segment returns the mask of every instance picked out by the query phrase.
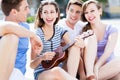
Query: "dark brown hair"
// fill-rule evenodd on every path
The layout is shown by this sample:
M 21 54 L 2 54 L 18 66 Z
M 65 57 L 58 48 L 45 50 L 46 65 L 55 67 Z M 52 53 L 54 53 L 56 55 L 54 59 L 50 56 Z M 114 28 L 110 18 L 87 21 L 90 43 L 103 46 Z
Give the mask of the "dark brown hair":
M 2 0 L 1 5 L 2 10 L 6 17 L 7 16 L 9 15 L 11 10 L 13 9 L 17 9 L 15 10 L 19 11 L 19 6 L 20 8 L 21 2 L 24 0 Z
M 102 8 L 101 2 L 100 4 L 97 0 L 89 0 L 85 2 L 84 1 L 82 8 L 83 10 L 82 19 L 84 22 L 88 22 L 87 21 L 85 17 L 84 11 L 85 11 L 89 4 L 94 3 L 98 9 Z M 87 29 L 92 29 L 89 22 L 87 23 L 89 24 L 86 24 L 82 31 L 84 31 L 82 32 L 89 30 Z
M 42 13 L 43 6 L 47 5 L 51 5 L 55 6 L 55 9 L 58 14 L 58 17 L 55 22 L 54 25 L 59 21 L 60 17 L 60 11 L 58 5 L 55 1 L 49 1 L 45 0 L 47 1 L 42 1 L 37 11 L 36 17 L 35 20 L 35 28 L 39 27 L 43 27 L 45 23 L 41 17 L 41 13 Z

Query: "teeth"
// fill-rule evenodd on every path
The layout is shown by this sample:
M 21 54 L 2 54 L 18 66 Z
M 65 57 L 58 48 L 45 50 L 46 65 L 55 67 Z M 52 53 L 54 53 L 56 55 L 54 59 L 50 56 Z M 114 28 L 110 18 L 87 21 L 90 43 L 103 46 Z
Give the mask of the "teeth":
M 89 20 L 93 20 L 94 18 L 95 17 L 90 17 Z
M 76 20 L 76 18 L 71 18 L 72 20 Z

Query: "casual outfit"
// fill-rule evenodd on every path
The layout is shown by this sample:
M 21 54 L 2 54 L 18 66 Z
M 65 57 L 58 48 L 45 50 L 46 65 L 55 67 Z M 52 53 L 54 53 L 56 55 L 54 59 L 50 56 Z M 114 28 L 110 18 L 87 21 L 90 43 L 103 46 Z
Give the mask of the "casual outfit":
M 68 29 L 68 35 L 69 33 L 70 40 L 74 41 L 75 37 L 79 35 L 80 35 L 81 32 L 83 27 L 84 27 L 85 23 L 84 23 L 81 21 L 79 21 L 75 24 L 74 29 L 71 29 L 66 23 L 66 19 L 64 18 L 60 20 L 57 24 L 58 25 L 65 28 L 67 31 Z
M 18 50 L 17 51 L 16 59 L 14 68 L 10 78 L 10 80 L 25 80 L 24 73 L 25 75 L 26 69 L 27 55 L 26 55 L 28 48 L 29 43 L 29 39 L 27 38 L 19 38 Z M 18 24 L 26 28 L 27 29 L 29 29 L 29 25 L 26 23 L 22 23 L 22 22 Z
M 62 27 L 58 26 L 54 26 L 54 32 L 52 37 L 48 40 L 45 39 L 45 36 L 43 31 L 42 28 L 38 28 L 36 31 L 36 33 L 40 38 L 42 41 L 43 45 L 43 49 L 41 53 L 39 54 L 44 54 L 46 52 L 50 52 L 55 50 L 60 46 L 63 35 L 68 31 L 66 30 Z M 42 72 L 46 70 L 42 67 L 41 63 L 35 70 L 34 72 L 34 76 L 36 80 L 37 80 L 38 75 Z
M 19 41 L 17 54 L 15 64 L 15 68 L 19 69 L 24 75 L 26 71 L 26 69 L 27 55 L 26 55 L 28 48 L 29 43 L 29 39 L 27 38 L 19 38 Z M 18 24 L 26 28 L 27 29 L 29 29 L 29 25 L 25 23 L 20 23 Z
M 108 41 L 108 39 L 109 35 L 115 32 L 119 32 L 118 31 L 113 25 L 107 25 L 106 28 L 104 38 L 100 41 L 98 43 L 97 48 L 98 46 L 97 55 L 99 59 L 104 52 L 104 50 Z M 113 57 L 114 59 L 114 52 L 112 52 L 112 53 L 108 60 L 106 61 L 110 61 Z
M 19 77 L 18 73 L 20 73 L 20 76 L 22 74 L 24 78 L 25 71 L 26 73 L 26 69 L 27 55 L 26 55 L 29 45 L 29 39 L 27 38 L 19 38 L 18 50 L 17 51 L 16 59 L 14 68 L 10 78 L 10 80 L 25 80 L 20 78 Z M 28 24 L 24 22 L 21 22 L 18 24 L 27 29 L 29 29 L 29 25 Z M 4 20 L 0 20 L 0 22 L 6 21 Z M 15 74 L 16 74 L 16 76 L 12 75 Z M 2 37 L 1 35 L 0 38 Z M 17 78 L 16 79 L 16 77 L 17 77 Z

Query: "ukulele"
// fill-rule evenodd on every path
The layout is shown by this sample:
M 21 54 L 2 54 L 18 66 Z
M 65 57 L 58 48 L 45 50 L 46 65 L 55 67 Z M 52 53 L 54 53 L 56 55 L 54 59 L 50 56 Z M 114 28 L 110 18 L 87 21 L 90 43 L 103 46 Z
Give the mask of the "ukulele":
M 60 46 L 55 50 L 53 51 L 56 53 L 53 59 L 51 60 L 46 60 L 41 62 L 42 65 L 44 69 L 50 69 L 54 67 L 59 65 L 59 64 L 67 59 L 68 55 L 68 48 L 69 48 L 74 45 L 75 41 L 74 41 L 70 43 L 65 45 L 64 47 Z M 81 38 L 84 39 L 92 35 L 93 35 L 93 31 L 91 30 L 86 31 L 90 34 L 86 36 L 87 35 L 85 35 Z

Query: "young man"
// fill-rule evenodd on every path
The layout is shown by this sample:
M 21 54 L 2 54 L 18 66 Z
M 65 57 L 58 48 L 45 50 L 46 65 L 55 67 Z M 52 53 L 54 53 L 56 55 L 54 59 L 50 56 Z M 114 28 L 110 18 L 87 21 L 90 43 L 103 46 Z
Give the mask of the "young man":
M 61 26 L 62 27 L 63 27 L 68 30 L 69 36 L 72 41 L 74 40 L 76 36 L 80 35 L 81 32 L 83 27 L 84 27 L 85 24 L 81 21 L 82 10 L 82 6 L 83 2 L 82 0 L 69 0 L 69 1 L 66 8 L 66 18 L 61 19 L 58 23 L 57 25 Z M 75 60 L 78 61 L 79 63 L 79 60 Z M 63 44 L 64 46 L 64 41 Z M 80 54 L 81 56 L 81 53 Z M 74 58 L 74 55 L 73 56 Z
M 25 28 L 29 29 L 29 26 L 25 23 L 26 21 L 27 15 L 29 12 L 29 7 L 27 1 L 28 0 L 2 0 L 1 5 L 2 10 L 5 15 L 5 21 L 10 21 L 14 22 L 16 23 L 12 23 L 12 26 L 11 23 L 7 24 L 7 27 L 9 24 L 9 27 L 6 28 L 8 29 L 5 29 L 6 24 L 5 26 L 4 24 L 4 29 L 2 32 L 2 28 L 0 32 L 2 37 L 0 41 L 0 50 L 2 50 L 0 54 L 0 59 L 2 59 L 6 62 L 0 62 L 1 66 L 2 64 L 4 65 L 0 67 L 0 68 L 4 73 L 0 73 L 0 79 L 3 80 L 8 80 L 8 79 L 10 75 L 11 74 L 10 80 L 24 80 L 24 76 L 23 75 L 25 74 L 26 70 L 26 53 L 28 49 L 28 47 L 29 41 L 27 37 L 29 37 L 31 41 L 31 45 L 35 47 L 37 50 L 41 46 L 41 42 L 39 38 L 33 33 L 25 29 Z M 8 49 L 6 50 L 6 52 L 4 48 Z M 15 26 L 19 26 L 20 27 L 15 27 Z M 18 38 L 18 37 L 22 37 L 23 38 Z M 1 74 L 2 74 L 4 75 L 2 76 Z M 3 54 L 4 52 L 4 56 Z M 14 66 L 14 70 L 13 68 Z M 12 72 L 12 74 L 10 73 Z M 7 46 L 8 45 L 10 46 Z M 8 55 L 10 56 L 7 56 Z M 10 27 L 11 26 L 11 28 Z
M 58 25 L 65 28 L 67 31 L 68 29 L 68 33 L 71 40 L 74 41 L 75 37 L 79 35 L 84 25 L 84 23 L 79 19 L 81 19 L 82 11 L 82 7 L 83 1 L 81 0 L 70 0 L 67 5 L 66 10 L 66 18 L 61 19 L 58 23 L 57 25 Z M 73 58 L 75 59 L 71 61 L 71 59 L 70 61 L 68 57 L 68 63 L 72 64 L 67 67 L 70 68 L 74 69 L 75 72 L 76 70 L 75 74 L 77 71 L 79 65 L 77 64 L 73 65 L 74 62 L 79 62 L 80 60 L 79 61 L 80 58 Z M 79 55 L 81 55 L 81 52 L 75 52 L 79 54 L 78 56 L 79 57 L 81 57 Z M 66 45 L 64 43 L 61 45 Z M 75 57 L 75 55 L 71 56 L 74 57 Z M 74 65 L 71 67 L 69 66 Z M 75 76 L 77 75 L 73 75 Z
M 0 68 L 0 79 L 3 80 L 8 80 L 10 75 L 11 75 L 11 73 L 14 67 L 14 64 L 16 56 L 18 45 L 18 37 L 26 37 L 30 38 L 34 41 L 35 41 L 36 44 L 39 44 L 37 45 L 33 45 L 36 46 L 41 45 L 41 42 L 40 41 L 33 32 L 31 32 L 23 27 L 21 27 L 21 26 L 17 24 L 12 22 L 9 22 L 5 21 L 7 22 L 3 22 L 1 23 L 0 21 L 0 37 L 1 35 L 0 40 L 0 65 L 1 63 Z
M 83 10 L 82 9 L 83 1 L 81 0 L 70 0 L 67 5 L 66 10 L 66 18 L 61 19 L 58 23 L 57 25 L 58 25 L 67 29 L 71 40 L 73 41 L 74 40 L 76 36 L 80 35 L 82 33 L 82 29 L 86 23 L 84 23 L 80 20 L 82 20 L 81 14 L 82 15 Z M 92 53 L 90 49 L 92 48 L 90 48 L 92 44 L 92 43 L 94 40 L 93 41 L 93 36 L 89 37 L 84 40 L 85 42 L 85 48 L 83 49 L 80 51 L 80 56 L 81 56 L 80 60 L 75 60 L 80 62 L 79 67 L 79 72 L 78 70 L 80 77 L 81 75 L 80 80 L 85 80 L 84 65 L 83 61 L 84 55 L 88 55 Z M 84 49 L 84 52 L 89 52 L 89 54 L 84 54 L 83 56 L 83 51 Z M 86 45 L 86 42 L 90 44 L 88 45 Z M 73 63 L 72 61 L 69 63 Z M 87 57 L 85 60 L 88 59 Z M 74 54 L 73 57 L 74 59 Z
M 70 0 L 67 5 L 66 10 L 66 18 L 61 19 L 58 23 L 58 25 L 63 27 L 67 29 L 69 33 L 70 39 L 73 40 L 74 40 L 75 37 L 80 34 L 81 31 L 84 25 L 84 23 L 79 19 L 81 19 L 82 11 L 82 7 L 83 1 L 81 0 Z

